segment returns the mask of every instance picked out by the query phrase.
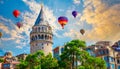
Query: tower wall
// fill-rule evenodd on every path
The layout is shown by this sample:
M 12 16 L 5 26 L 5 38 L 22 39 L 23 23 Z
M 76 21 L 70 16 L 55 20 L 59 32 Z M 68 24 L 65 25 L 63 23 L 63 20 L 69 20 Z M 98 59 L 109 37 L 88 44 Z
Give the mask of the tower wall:
M 43 50 L 44 54 L 47 55 L 48 53 L 52 53 L 52 43 L 53 45 L 52 40 L 53 34 L 52 33 L 52 29 L 48 22 L 44 19 L 43 10 L 43 8 L 41 8 L 41 10 L 39 14 L 37 19 L 36 20 L 35 24 L 32 28 L 32 30 L 30 34 L 30 52 L 33 53 L 38 51 L 39 50 Z

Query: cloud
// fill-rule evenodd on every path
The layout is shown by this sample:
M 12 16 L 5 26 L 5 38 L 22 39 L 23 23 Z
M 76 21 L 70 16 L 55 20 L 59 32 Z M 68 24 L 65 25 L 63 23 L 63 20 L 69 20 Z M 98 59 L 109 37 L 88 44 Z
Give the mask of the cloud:
M 21 46 L 16 46 L 16 48 L 20 49 L 24 48 Z
M 1 44 L 0 48 L 6 50 L 4 51 L 11 50 L 14 52 L 17 52 L 15 51 L 20 52 L 20 50 L 16 50 L 19 48 L 15 46 L 19 46 L 17 45 L 21 46 L 21 49 L 23 47 L 27 47 L 29 43 L 29 36 L 25 34 L 28 34 L 29 33 L 28 29 L 30 28 L 26 27 L 25 28 L 23 27 L 19 29 L 12 21 L 12 20 L 5 18 L 1 16 L 0 17 L 0 31 L 2 32 L 3 36 L 2 35 L 0 46 Z M 24 36 L 23 34 L 24 32 Z
M 78 38 L 90 41 L 108 40 L 115 41 L 119 40 L 120 36 L 120 28 L 119 23 L 120 25 L 120 19 L 118 18 L 120 18 L 119 14 L 120 16 L 119 10 L 120 12 L 120 3 L 114 4 L 113 6 L 113 3 L 110 7 L 110 4 L 108 7 L 107 3 L 103 3 L 102 0 L 85 0 L 84 3 L 85 8 L 84 9 L 82 13 L 82 17 L 81 15 L 79 23 L 83 23 L 83 22 L 88 24 L 93 26 L 92 27 L 91 29 L 85 29 L 86 31 L 84 36 L 80 36 L 79 33 L 80 32 L 76 33 L 75 33 L 79 28 L 77 29 L 67 28 L 71 30 L 63 35 L 68 36 L 70 37 L 76 35 L 78 36 L 72 38 Z M 84 25 L 88 26 L 89 25 L 83 24 Z M 77 25 L 73 25 L 76 27 L 77 27 Z
M 74 4 L 80 4 L 80 0 L 73 0 Z
M 36 1 L 31 0 L 29 1 L 29 0 L 23 0 L 23 2 L 25 2 L 29 7 L 32 12 L 26 12 L 23 14 L 24 15 L 23 18 L 25 21 L 24 22 L 27 23 L 27 25 L 30 25 L 29 28 L 31 27 L 32 28 L 33 25 L 34 25 L 35 21 L 36 20 L 41 8 L 41 4 L 37 3 Z M 60 25 L 58 25 L 56 20 L 57 20 L 56 17 L 54 16 L 54 14 L 53 14 L 53 10 L 50 9 L 47 6 L 44 6 L 44 12 L 47 20 L 47 19 L 50 25 L 52 27 L 53 30 L 53 32 L 55 36 L 60 37 L 60 35 L 58 35 L 58 33 L 56 33 L 58 30 L 63 30 L 61 29 Z M 30 21 L 32 21 L 30 22 Z M 30 24 L 31 24 L 31 25 Z

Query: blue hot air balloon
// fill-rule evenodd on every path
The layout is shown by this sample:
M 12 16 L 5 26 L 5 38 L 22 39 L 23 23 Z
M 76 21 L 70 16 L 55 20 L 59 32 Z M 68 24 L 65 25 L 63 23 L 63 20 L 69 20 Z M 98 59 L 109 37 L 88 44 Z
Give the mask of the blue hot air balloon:
M 72 14 L 76 19 L 77 13 L 78 15 L 77 11 L 73 11 Z

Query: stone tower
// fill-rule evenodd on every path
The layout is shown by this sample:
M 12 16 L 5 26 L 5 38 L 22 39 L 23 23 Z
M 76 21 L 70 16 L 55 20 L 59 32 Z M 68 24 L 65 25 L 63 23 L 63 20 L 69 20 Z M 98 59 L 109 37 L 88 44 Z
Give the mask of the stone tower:
M 45 17 L 45 15 L 44 10 L 42 5 L 41 8 L 41 9 L 39 14 L 33 27 L 32 26 L 32 30 L 30 34 L 30 52 L 33 53 L 39 50 L 43 50 L 44 54 L 47 55 L 48 53 L 52 53 L 52 43 L 53 45 L 52 40 L 53 34 L 52 33 L 52 29 Z

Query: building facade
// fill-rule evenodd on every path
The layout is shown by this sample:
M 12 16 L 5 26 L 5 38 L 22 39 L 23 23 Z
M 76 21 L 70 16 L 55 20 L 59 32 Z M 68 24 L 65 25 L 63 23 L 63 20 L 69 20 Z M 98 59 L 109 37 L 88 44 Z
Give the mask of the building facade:
M 98 42 L 94 45 L 88 46 L 86 49 L 89 53 L 91 56 L 103 58 L 101 59 L 105 60 L 107 68 L 108 69 L 120 69 L 120 52 L 119 54 L 120 50 L 120 48 L 118 51 L 118 49 L 116 50 L 114 49 L 119 48 L 119 43 L 120 41 L 119 41 L 112 45 L 113 44 L 109 41 L 100 41 Z
M 59 60 L 60 60 L 60 56 L 64 50 L 64 46 L 59 46 L 53 49 L 53 57 L 54 57 Z
M 18 60 L 25 60 L 28 54 L 24 53 L 22 54 L 20 54 L 16 56 Z
M 4 56 L 1 58 L 4 59 L 4 62 L 0 63 L 0 69 L 18 69 L 17 66 L 20 62 L 18 61 L 17 57 L 13 57 L 11 52 L 6 52 Z
M 32 30 L 30 34 L 30 52 L 33 53 L 39 50 L 43 50 L 43 51 L 45 54 L 46 56 L 48 53 L 52 53 L 52 43 L 53 45 L 52 38 L 53 38 L 52 29 L 45 17 L 45 15 L 44 10 L 42 5 L 41 8 L 41 9 L 36 21 L 33 27 L 32 26 Z

